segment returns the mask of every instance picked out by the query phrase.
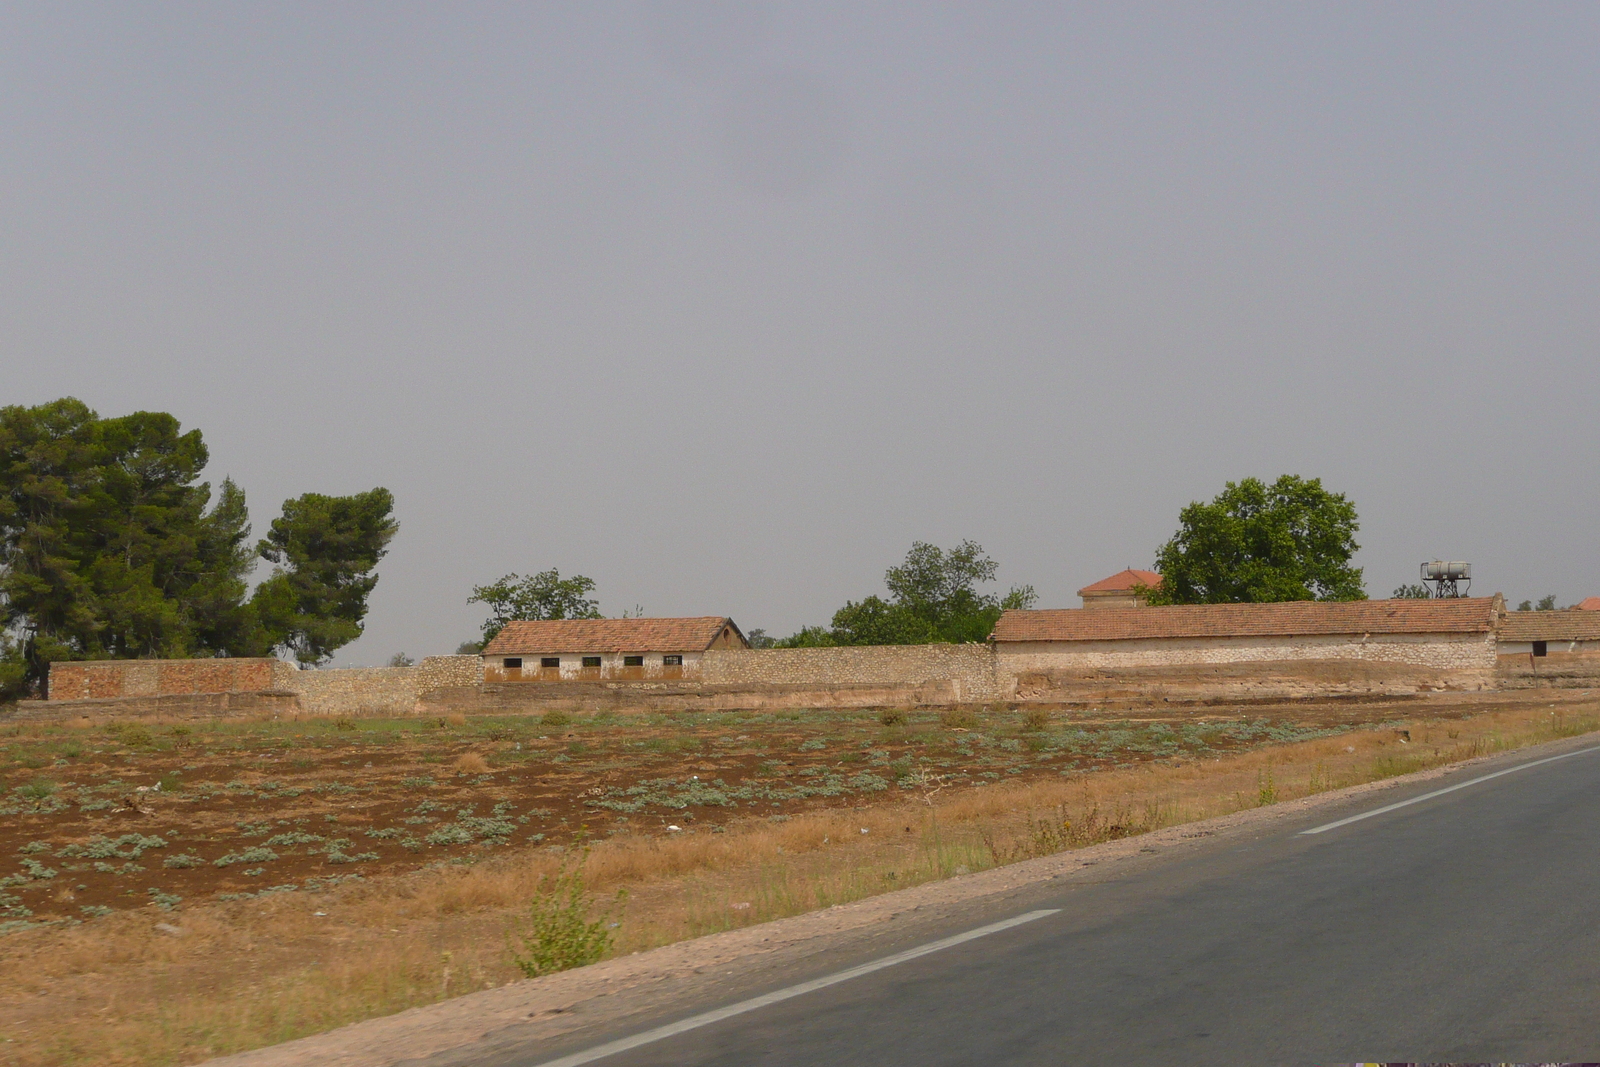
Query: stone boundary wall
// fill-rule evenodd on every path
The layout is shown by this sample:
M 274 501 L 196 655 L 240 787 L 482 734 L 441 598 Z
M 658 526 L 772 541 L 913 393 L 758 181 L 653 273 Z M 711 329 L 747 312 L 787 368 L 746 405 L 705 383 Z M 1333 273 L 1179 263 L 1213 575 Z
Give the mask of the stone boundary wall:
M 1356 660 L 1404 664 L 1435 670 L 1470 670 L 1492 672 L 1496 664 L 1496 646 L 1493 633 L 1459 634 L 1387 634 L 1362 637 L 1351 635 L 1311 635 L 1294 637 L 1174 638 L 1060 643 L 1018 642 L 998 646 L 998 667 L 1002 674 L 1049 669 L 1100 669 L 1277 661 Z
M 931 644 L 902 646 L 858 646 L 792 649 L 708 650 L 702 659 L 700 678 L 704 684 L 714 686 L 788 686 L 825 688 L 858 685 L 912 687 L 939 684 L 949 687 L 952 702 L 977 702 L 1001 698 L 996 682 L 994 653 L 988 644 Z
M 107 660 L 67 661 L 50 664 L 47 697 L 52 701 L 256 691 L 279 688 L 280 668 L 293 667 L 271 658 L 245 658 L 241 657 L 174 660 Z
M 478 685 L 482 679 L 480 656 L 430 656 L 410 667 L 351 668 L 314 670 L 289 670 L 281 674 L 274 688 L 293 692 L 298 696 L 301 710 L 311 714 L 332 715 L 410 714 L 415 710 L 422 695 L 434 689 Z
M 298 699 L 292 692 L 270 691 L 173 694 L 66 700 L 22 700 L 3 721 L 69 721 L 93 723 L 130 719 L 149 718 L 164 721 L 189 721 L 292 716 L 300 711 Z
M 475 714 L 536 715 L 551 711 L 589 713 L 741 711 L 942 706 L 959 703 L 952 681 L 942 680 L 916 685 L 886 684 L 857 684 L 790 686 L 753 683 L 729 686 L 711 686 L 694 682 L 674 683 L 582 682 L 560 683 L 498 683 L 433 690 L 423 695 L 416 708 L 420 714 L 433 715 L 454 712 Z
M 186 696 L 257 693 L 293 694 L 302 710 L 314 714 L 410 713 L 423 693 L 440 688 L 479 684 L 483 678 L 479 656 L 432 656 L 411 667 L 358 668 L 302 670 L 292 663 L 272 658 L 216 658 L 177 660 L 117 660 L 60 662 L 50 665 L 49 703 L 134 698 L 141 700 Z
M 997 670 L 1011 699 L 1040 701 L 1201 702 L 1235 699 L 1285 699 L 1342 694 L 1396 695 L 1442 689 L 1481 689 L 1494 686 L 1496 655 L 1492 633 L 1348 636 L 1322 635 L 1276 638 L 1183 638 L 1061 643 L 1005 643 L 997 653 Z
M 1551 649 L 1545 657 L 1535 657 L 1528 653 L 1502 653 L 1498 658 L 1496 680 L 1498 688 L 1507 689 L 1538 688 L 1573 688 L 1600 689 L 1600 649 L 1591 648 L 1596 642 L 1583 642 L 1579 648 L 1570 651 Z M 1570 644 L 1562 641 L 1563 649 Z

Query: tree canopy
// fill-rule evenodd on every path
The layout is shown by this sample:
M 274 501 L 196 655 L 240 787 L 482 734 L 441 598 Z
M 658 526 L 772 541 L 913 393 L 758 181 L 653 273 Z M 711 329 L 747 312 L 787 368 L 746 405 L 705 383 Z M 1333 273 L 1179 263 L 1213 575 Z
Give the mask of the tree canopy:
M 328 506 L 320 515 L 307 514 L 292 500 L 267 540 L 252 546 L 244 492 L 228 478 L 215 489 L 198 479 L 210 458 L 199 429 L 185 432 L 172 415 L 153 411 L 103 419 L 77 399 L 65 398 L 37 406 L 0 409 L 0 697 L 37 687 L 52 660 L 264 654 L 279 646 L 316 662 L 359 634 L 373 568 L 395 530 L 385 489 L 348 498 L 306 497 L 300 499 L 364 503 Z M 248 580 L 259 556 L 281 561 L 285 566 L 250 597 Z M 344 514 L 348 505 L 364 511 L 367 523 L 360 533 L 321 524 Z M 314 593 L 326 582 L 340 589 L 338 596 Z M 331 632 L 323 625 L 327 618 L 342 620 Z M 282 595 L 287 582 L 296 595 Z
M 508 622 L 526 620 L 591 619 L 600 617 L 598 602 L 588 596 L 597 586 L 592 579 L 577 574 L 563 580 L 556 568 L 524 578 L 512 573 L 489 585 L 475 587 L 468 603 L 482 603 L 489 606 L 491 614 L 484 622 L 482 644 L 487 645 Z
M 978 544 L 968 539 L 948 551 L 926 542 L 914 542 L 902 563 L 885 571 L 889 600 L 873 593 L 859 601 L 849 601 L 834 614 L 830 628 L 811 626 L 775 643 L 779 647 L 811 647 L 833 645 L 866 645 L 986 642 L 1002 610 L 1031 607 L 1037 598 L 1032 586 L 1013 587 L 1004 597 L 978 591 L 977 585 L 994 581 L 999 567 Z
M 302 663 L 320 663 L 331 657 L 333 652 L 361 635 L 369 597 L 378 580 L 374 570 L 399 526 L 392 516 L 394 498 L 382 487 L 342 498 L 311 493 L 284 502 L 282 515 L 273 521 L 258 550 L 262 557 L 280 566 L 257 588 L 254 600 L 269 645 L 290 649 Z
M 1159 588 L 1145 591 L 1151 604 L 1187 604 L 1316 600 L 1343 601 L 1366 599 L 1361 569 L 1350 564 L 1359 546 L 1353 538 L 1359 527 L 1355 507 L 1344 495 L 1324 490 L 1320 480 L 1284 474 L 1269 486 L 1255 477 L 1229 484 L 1211 503 L 1193 502 L 1181 510 L 1179 531 L 1158 550 L 1156 568 L 1163 576 Z

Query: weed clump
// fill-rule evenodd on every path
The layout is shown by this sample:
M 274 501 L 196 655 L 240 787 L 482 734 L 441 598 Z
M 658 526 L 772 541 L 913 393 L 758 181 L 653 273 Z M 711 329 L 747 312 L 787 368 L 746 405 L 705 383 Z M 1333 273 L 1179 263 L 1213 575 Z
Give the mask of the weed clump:
M 540 724 L 549 727 L 558 727 L 566 725 L 571 721 L 570 716 L 562 710 L 552 709 L 545 712 L 540 719 Z
M 910 718 L 905 709 L 897 708 L 886 708 L 879 714 L 879 722 L 885 726 L 906 726 Z
M 1278 798 L 1270 761 L 1263 770 L 1258 773 L 1257 782 L 1258 787 L 1257 804 L 1261 807 L 1270 806 L 1276 803 Z
M 976 715 L 970 708 L 954 707 L 942 711 L 939 716 L 940 725 L 948 729 L 973 729 L 977 723 Z
M 468 752 L 459 757 L 454 764 L 454 770 L 459 774 L 482 774 L 489 773 L 491 769 L 489 765 L 482 755 L 474 752 Z
M 1045 730 L 1049 726 L 1050 720 L 1049 713 L 1043 709 L 1035 709 L 1028 710 L 1024 717 L 1024 731 L 1037 732 Z

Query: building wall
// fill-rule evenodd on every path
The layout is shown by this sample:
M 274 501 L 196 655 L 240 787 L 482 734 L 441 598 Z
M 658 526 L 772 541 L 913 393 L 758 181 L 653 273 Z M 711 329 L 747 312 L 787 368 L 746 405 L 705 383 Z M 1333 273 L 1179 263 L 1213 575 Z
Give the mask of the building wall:
M 1562 654 L 1583 655 L 1600 655 L 1600 641 L 1590 640 L 1550 640 L 1545 642 L 1548 657 Z M 1532 641 L 1500 641 L 1497 646 L 1498 655 L 1527 658 L 1534 650 Z
M 902 646 L 855 646 L 826 648 L 709 650 L 701 665 L 701 679 L 708 685 L 734 686 L 739 685 L 824 686 L 835 685 L 923 685 L 946 682 L 952 702 L 979 701 L 999 698 L 993 651 L 985 644 L 934 644 Z
M 1276 661 L 1353 660 L 1405 664 L 1436 670 L 1493 671 L 1496 659 L 1494 636 L 1488 633 L 1463 634 L 1339 635 L 1222 638 L 1218 637 L 1071 642 L 1010 642 L 997 646 L 997 670 L 1001 677 L 1046 670 L 1103 669 Z
M 1145 598 L 1131 592 L 1114 592 L 1110 593 L 1094 593 L 1081 595 L 1082 607 L 1086 609 L 1105 609 L 1114 608 L 1118 609 L 1135 608 L 1145 606 Z
M 518 682 L 558 682 L 624 680 L 636 681 L 649 680 L 675 681 L 699 679 L 703 652 L 682 652 L 682 666 L 663 665 L 664 655 L 677 653 L 644 653 L 644 665 L 640 667 L 625 667 L 623 653 L 598 653 L 601 663 L 599 668 L 582 667 L 583 656 L 596 654 L 546 652 L 514 656 L 500 655 L 482 657 L 482 678 L 485 683 Z M 541 668 L 540 661 L 546 657 L 559 658 L 561 662 L 558 668 Z M 503 661 L 508 658 L 521 658 L 522 668 L 506 668 Z

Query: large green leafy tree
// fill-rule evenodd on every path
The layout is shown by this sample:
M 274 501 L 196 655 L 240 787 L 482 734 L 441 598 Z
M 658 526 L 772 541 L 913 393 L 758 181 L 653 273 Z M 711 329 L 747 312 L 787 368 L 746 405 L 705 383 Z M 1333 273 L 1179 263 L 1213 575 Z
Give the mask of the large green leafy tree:
M 1180 512 L 1180 528 L 1158 552 L 1157 567 L 1163 578 L 1159 589 L 1147 591 L 1152 604 L 1184 604 L 1318 600 L 1341 601 L 1365 599 L 1361 569 L 1350 564 L 1359 546 L 1353 538 L 1359 527 L 1355 506 L 1342 494 L 1326 491 L 1319 480 L 1284 474 L 1270 485 L 1252 477 L 1230 484 L 1210 503 L 1193 502 Z
M 301 663 L 312 665 L 327 661 L 337 649 L 361 636 L 368 599 L 378 580 L 374 570 L 397 531 L 392 494 L 382 487 L 354 495 L 339 497 L 310 493 L 284 502 L 283 511 L 259 546 L 259 555 L 279 566 L 257 589 L 252 601 L 271 646 L 289 649 Z
M 902 564 L 889 568 L 884 577 L 890 598 L 871 595 L 858 602 L 850 601 L 834 614 L 831 629 L 808 627 L 777 644 L 786 648 L 824 645 L 862 645 L 985 642 L 1002 610 L 1029 607 L 1037 600 L 1032 586 L 1015 587 L 1003 597 L 978 591 L 977 585 L 994 581 L 999 566 L 974 542 L 966 540 L 948 551 L 926 542 L 914 542 Z
M 143 412 L 103 419 L 77 399 L 67 398 L 34 407 L 0 407 L 0 698 L 39 687 L 50 662 L 61 659 L 202 656 L 263 654 L 291 639 L 287 630 L 271 632 L 263 626 L 257 598 L 245 599 L 259 547 L 252 545 L 244 493 L 226 478 L 215 492 L 198 477 L 210 458 L 199 430 L 184 431 L 168 413 Z
M 483 624 L 482 644 L 487 645 L 509 621 L 525 620 L 591 619 L 600 617 L 597 601 L 588 597 L 597 586 L 593 580 L 579 574 L 562 579 L 557 568 L 523 578 L 514 572 L 487 586 L 476 586 L 467 603 L 484 603 L 490 608 L 491 615 Z
M 37 407 L 0 409 L 0 595 L 5 629 L 22 637 L 16 644 L 28 678 L 38 677 L 51 659 L 205 655 L 228 651 L 251 640 L 249 613 L 240 606 L 253 556 L 243 494 L 225 479 L 213 504 L 210 485 L 196 481 L 209 456 L 198 430 L 184 433 L 171 415 L 144 412 L 102 420 L 80 402 L 70 398 Z

